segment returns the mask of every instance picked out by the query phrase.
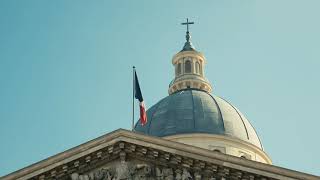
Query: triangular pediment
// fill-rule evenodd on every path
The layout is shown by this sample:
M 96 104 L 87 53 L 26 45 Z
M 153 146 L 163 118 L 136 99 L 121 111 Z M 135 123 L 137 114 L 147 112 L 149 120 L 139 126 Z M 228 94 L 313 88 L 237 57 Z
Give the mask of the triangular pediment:
M 110 133 L 44 160 L 20 170 L 0 178 L 4 180 L 19 179 L 59 179 L 88 180 L 139 179 L 224 179 L 320 179 L 318 177 L 274 166 L 252 161 L 223 154 L 218 152 L 214 152 L 204 149 L 167 140 L 161 138 L 148 136 L 125 130 L 120 129 Z

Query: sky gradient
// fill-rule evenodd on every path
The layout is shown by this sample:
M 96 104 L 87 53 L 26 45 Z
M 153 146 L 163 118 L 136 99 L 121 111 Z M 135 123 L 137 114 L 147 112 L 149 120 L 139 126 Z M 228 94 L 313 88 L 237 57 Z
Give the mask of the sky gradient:
M 142 92 L 148 108 L 167 95 L 168 85 L 174 76 L 174 69 L 171 63 L 172 56 L 182 49 L 185 39 L 185 27 L 180 25 L 187 17 L 196 23 L 190 29 L 193 43 L 197 50 L 203 52 L 207 59 L 205 74 L 214 87 L 213 94 L 223 97 L 237 107 L 249 120 L 256 129 L 267 152 L 275 165 L 320 176 L 319 111 L 320 93 L 320 35 L 319 12 L 320 0 L 264 0 L 193 1 L 189 0 L 181 1 L 132 1 L 128 0 L 112 1 L 97 0 L 93 1 L 37 0 L 20 1 L 16 0 L 1 0 L 0 6 L 0 176 L 14 171 L 119 128 L 131 129 L 132 79 L 132 66 L 136 65 Z

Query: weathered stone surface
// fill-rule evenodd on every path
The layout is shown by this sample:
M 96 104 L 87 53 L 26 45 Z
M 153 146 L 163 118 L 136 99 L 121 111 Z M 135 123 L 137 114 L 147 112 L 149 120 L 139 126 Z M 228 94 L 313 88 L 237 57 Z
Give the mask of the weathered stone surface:
M 153 137 L 147 136 L 124 130 L 119 130 L 64 152 L 1 178 L 1 180 L 24 180 L 28 179 L 37 180 L 102 180 L 119 180 L 123 179 L 132 180 L 144 179 L 147 180 L 182 180 L 193 179 L 197 180 L 244 179 L 252 180 L 261 179 L 289 179 L 302 179 L 313 180 L 320 179 L 319 177 L 282 168 L 243 159 L 187 145 Z
M 131 180 L 189 180 L 193 179 L 198 180 L 202 179 L 200 173 L 195 172 L 193 177 L 190 172 L 190 171 L 185 168 L 181 170 L 181 169 L 177 168 L 163 167 L 152 164 L 141 163 L 137 162 L 117 162 L 119 161 L 108 164 L 110 165 L 102 167 L 85 173 L 80 174 L 76 172 L 70 175 L 71 180 L 124 180 L 122 179 Z M 212 176 L 205 179 L 214 179 L 213 173 Z

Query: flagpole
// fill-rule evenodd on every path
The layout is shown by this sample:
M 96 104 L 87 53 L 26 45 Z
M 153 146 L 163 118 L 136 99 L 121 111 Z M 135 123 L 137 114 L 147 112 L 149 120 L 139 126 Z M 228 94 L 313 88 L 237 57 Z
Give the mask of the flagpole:
M 133 90 L 132 105 L 132 132 L 134 129 L 134 113 L 135 109 L 134 108 L 135 94 L 135 66 L 133 66 Z

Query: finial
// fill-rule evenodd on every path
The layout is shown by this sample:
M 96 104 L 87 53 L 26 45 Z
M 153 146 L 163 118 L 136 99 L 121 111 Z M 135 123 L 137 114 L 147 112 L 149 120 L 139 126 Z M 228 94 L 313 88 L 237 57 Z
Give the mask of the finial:
M 190 37 L 189 29 L 189 25 L 194 24 L 194 22 L 189 22 L 188 17 L 186 22 L 181 23 L 181 25 L 185 25 L 187 26 L 186 37 L 186 41 L 187 41 L 184 46 L 182 50 L 183 51 L 187 51 L 194 50 L 194 48 L 191 42 L 190 41 L 191 35 Z
M 191 41 L 190 40 L 189 26 L 189 24 L 194 24 L 194 22 L 189 22 L 187 17 L 187 22 L 181 23 L 181 25 L 186 25 L 187 26 L 186 37 L 187 42 Z

